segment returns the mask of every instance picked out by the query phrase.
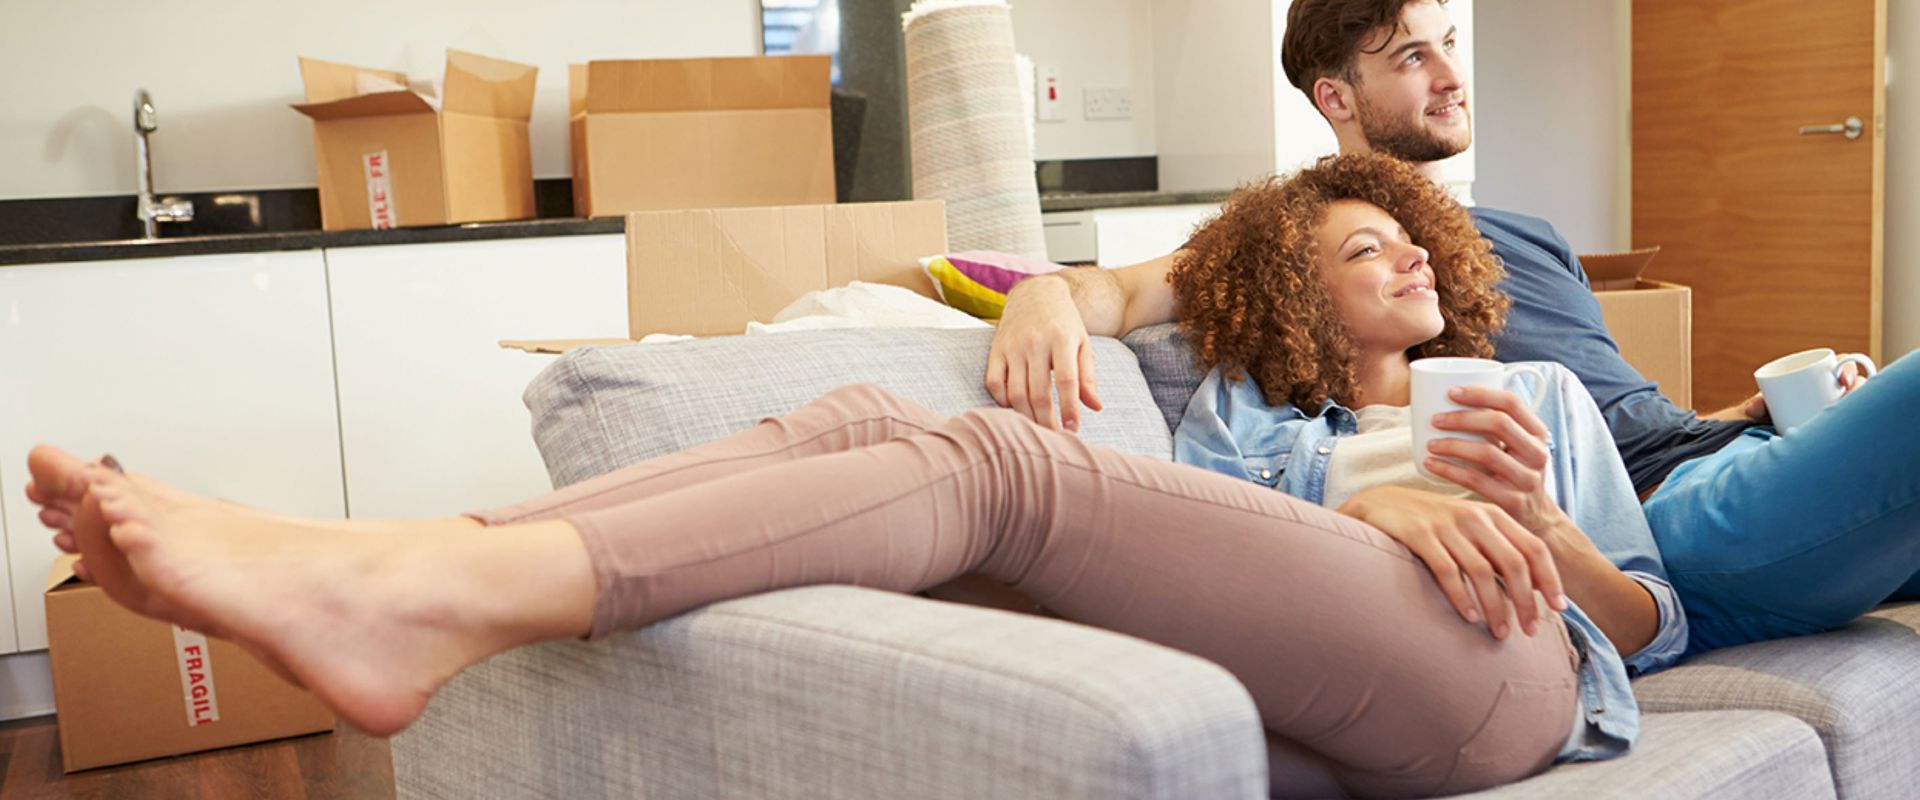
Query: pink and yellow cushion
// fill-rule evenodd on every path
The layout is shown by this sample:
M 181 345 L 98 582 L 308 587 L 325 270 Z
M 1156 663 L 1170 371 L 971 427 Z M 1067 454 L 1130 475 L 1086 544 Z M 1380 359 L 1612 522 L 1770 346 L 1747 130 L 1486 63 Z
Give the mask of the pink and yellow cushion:
M 989 251 L 969 251 L 930 257 L 921 261 L 943 301 L 952 307 L 984 319 L 998 319 L 1004 309 L 1007 291 L 1017 282 L 1031 276 L 1059 271 L 1064 266 L 1046 261 L 1012 254 Z

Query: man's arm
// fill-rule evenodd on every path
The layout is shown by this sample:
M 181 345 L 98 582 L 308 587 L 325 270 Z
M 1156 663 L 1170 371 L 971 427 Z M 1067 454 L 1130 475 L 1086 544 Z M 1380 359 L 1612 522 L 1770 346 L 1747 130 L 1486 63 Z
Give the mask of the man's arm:
M 995 401 L 1053 429 L 1079 430 L 1081 402 L 1097 412 L 1101 407 L 1095 384 L 1090 335 L 1119 336 L 1139 327 L 1173 320 L 1175 294 L 1166 279 L 1178 253 L 1119 269 L 1086 268 L 1072 269 L 1022 280 L 1008 294 L 1007 303 L 990 349 L 985 385 Z M 1057 391 L 1062 407 L 1056 420 L 1050 388 Z

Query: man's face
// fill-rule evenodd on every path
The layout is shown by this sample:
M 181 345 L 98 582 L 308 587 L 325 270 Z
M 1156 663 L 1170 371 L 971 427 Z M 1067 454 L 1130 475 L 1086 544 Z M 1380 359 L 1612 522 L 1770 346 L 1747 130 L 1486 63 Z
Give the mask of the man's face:
M 1373 150 L 1415 163 L 1437 161 L 1464 151 L 1471 143 L 1471 119 L 1467 99 L 1467 79 L 1463 66 L 1456 59 L 1454 26 L 1438 2 L 1423 0 L 1403 7 L 1397 28 L 1383 29 L 1364 42 L 1354 64 L 1355 113 L 1363 134 Z

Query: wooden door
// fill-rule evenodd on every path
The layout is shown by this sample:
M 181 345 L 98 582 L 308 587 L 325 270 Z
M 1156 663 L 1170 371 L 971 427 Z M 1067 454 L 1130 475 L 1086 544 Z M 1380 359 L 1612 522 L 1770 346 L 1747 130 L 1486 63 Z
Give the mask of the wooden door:
M 1755 393 L 1752 371 L 1773 357 L 1816 346 L 1880 355 L 1886 0 L 1634 0 L 1632 28 L 1632 244 L 1663 247 L 1648 275 L 1694 287 L 1694 396 L 1698 408 L 1712 412 Z M 1858 137 L 1800 129 L 1839 124 L 1851 117 L 1861 120 Z

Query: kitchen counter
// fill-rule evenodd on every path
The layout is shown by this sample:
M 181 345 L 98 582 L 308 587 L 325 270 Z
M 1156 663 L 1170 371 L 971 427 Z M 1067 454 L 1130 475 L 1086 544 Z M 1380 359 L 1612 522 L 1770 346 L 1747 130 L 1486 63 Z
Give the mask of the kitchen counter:
M 593 219 L 561 218 L 373 230 L 323 231 L 313 230 L 196 236 L 191 237 L 9 245 L 0 245 L 0 266 L 24 264 L 315 249 L 381 245 L 507 239 L 616 233 L 624 232 L 624 218 L 610 217 Z
M 509 239 L 617 233 L 624 232 L 623 217 L 594 218 L 560 217 L 527 220 L 374 230 L 321 231 L 306 230 L 165 237 L 151 240 L 134 239 L 18 244 L 0 244 L 0 266 L 44 263 L 297 250 L 402 244 Z M 1043 212 L 1216 203 L 1227 197 L 1227 191 L 1171 192 L 1121 192 L 1049 193 L 1040 197 Z
M 1067 193 L 1043 193 L 1040 197 L 1042 212 L 1076 211 L 1108 208 L 1164 206 L 1217 203 L 1223 200 L 1231 193 L 1227 190 L 1177 191 L 1103 192 Z

